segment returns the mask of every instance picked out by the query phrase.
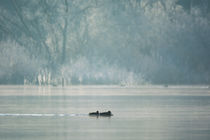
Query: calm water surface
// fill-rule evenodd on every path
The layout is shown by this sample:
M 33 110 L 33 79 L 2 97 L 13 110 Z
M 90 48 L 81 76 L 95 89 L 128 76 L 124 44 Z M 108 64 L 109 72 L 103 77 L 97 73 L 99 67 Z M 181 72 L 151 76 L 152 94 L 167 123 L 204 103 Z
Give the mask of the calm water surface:
M 123 140 L 121 139 L 130 140 L 210 140 L 210 90 L 205 87 L 174 87 L 162 88 L 161 86 L 145 87 L 134 87 L 130 88 L 113 86 L 87 86 L 59 87 L 13 86 L 0 86 L 0 140 L 71 140 Z M 88 117 L 88 113 L 95 110 L 103 111 L 112 110 L 114 117 Z

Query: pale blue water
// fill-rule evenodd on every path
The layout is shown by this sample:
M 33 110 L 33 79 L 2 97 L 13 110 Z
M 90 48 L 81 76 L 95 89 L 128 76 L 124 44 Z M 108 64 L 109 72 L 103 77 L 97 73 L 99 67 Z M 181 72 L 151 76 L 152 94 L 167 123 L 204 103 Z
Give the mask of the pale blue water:
M 174 87 L 164 88 L 156 86 L 150 87 L 135 87 L 131 88 L 112 86 L 83 86 L 67 87 L 63 88 L 59 87 L 35 87 L 13 86 L 0 86 L 0 140 L 56 140 L 104 140 L 122 140 L 120 139 L 135 140 L 210 140 L 210 90 L 205 87 Z M 95 110 L 103 111 L 112 110 L 114 117 L 88 117 L 88 113 Z

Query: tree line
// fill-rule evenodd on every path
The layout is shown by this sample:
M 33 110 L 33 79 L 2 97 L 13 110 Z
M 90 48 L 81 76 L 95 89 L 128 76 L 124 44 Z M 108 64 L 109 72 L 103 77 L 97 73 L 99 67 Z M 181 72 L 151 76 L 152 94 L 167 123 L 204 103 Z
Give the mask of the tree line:
M 209 58 L 210 46 L 209 35 L 210 37 L 209 8 L 210 3 L 206 0 L 197 1 L 193 0 L 111 0 L 104 1 L 100 0 L 33 0 L 29 1 L 25 0 L 21 0 L 17 1 L 13 0 L 8 1 L 2 0 L 0 3 L 0 59 L 0 84 L 60 84 L 64 82 L 67 84 L 123 84 L 127 85 L 152 83 L 153 84 L 209 84 L 210 72 Z

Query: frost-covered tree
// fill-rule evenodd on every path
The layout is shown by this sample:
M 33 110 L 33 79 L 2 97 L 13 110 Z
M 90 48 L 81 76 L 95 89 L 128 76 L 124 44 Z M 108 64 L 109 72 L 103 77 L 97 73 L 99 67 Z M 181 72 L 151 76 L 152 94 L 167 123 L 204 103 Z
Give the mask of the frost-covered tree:
M 205 0 L 198 1 L 194 0 L 108 0 L 36 0 L 26 1 L 28 0 L 10 1 L 2 0 L 0 3 L 0 42 L 2 51 L 9 44 L 17 44 L 10 47 L 21 48 L 24 57 L 30 60 L 26 62 L 14 55 L 20 61 L 25 65 L 30 63 L 36 65 L 36 69 L 31 73 L 20 77 L 26 78 L 33 83 L 39 79 L 43 80 L 42 77 L 49 83 L 49 79 L 58 83 L 63 79 L 72 84 L 76 83 L 85 84 L 116 84 L 125 83 L 129 85 L 142 83 L 143 81 L 158 84 L 168 83 L 177 84 L 209 83 L 210 69 L 209 62 L 210 40 L 209 42 L 210 31 L 209 2 Z M 13 71 L 13 75 L 18 75 L 21 68 L 10 67 L 1 62 L 2 69 L 8 69 Z M 1 72 L 0 81 L 4 83 L 5 72 Z M 13 63 L 14 59 L 8 59 L 6 54 L 2 59 L 7 59 L 8 63 Z M 14 81 L 15 77 L 10 77 L 7 83 Z M 30 73 L 30 69 L 23 68 L 24 70 Z M 45 77 L 50 77 L 47 81 Z M 19 78 L 19 82 L 24 79 Z

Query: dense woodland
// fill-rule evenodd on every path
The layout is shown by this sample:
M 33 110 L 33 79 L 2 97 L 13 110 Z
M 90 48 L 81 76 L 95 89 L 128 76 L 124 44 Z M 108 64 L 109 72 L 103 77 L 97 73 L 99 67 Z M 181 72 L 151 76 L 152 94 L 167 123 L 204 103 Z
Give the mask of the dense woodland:
M 77 84 L 112 84 L 127 85 L 150 84 L 210 84 L 210 4 L 209 0 L 0 0 L 0 84 L 27 84 L 58 85 L 64 82 L 66 85 Z

